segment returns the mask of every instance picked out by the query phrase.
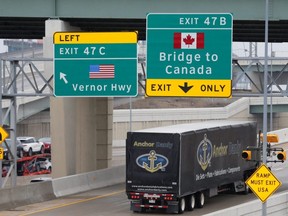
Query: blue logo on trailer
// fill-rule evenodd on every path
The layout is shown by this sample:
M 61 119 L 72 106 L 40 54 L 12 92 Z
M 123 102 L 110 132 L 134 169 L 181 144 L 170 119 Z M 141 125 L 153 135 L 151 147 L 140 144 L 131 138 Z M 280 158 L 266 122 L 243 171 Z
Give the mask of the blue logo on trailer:
M 152 150 L 148 153 L 150 154 L 144 154 L 139 156 L 136 160 L 137 165 L 142 168 L 149 172 L 153 173 L 158 171 L 159 170 L 165 171 L 164 170 L 164 169 L 169 163 L 168 159 L 164 156 L 156 153 L 156 151 Z
M 210 164 L 212 156 L 212 151 L 213 149 L 211 141 L 207 138 L 207 133 L 206 135 L 205 133 L 204 138 L 200 143 L 197 150 L 197 158 L 198 162 L 203 170 L 205 171 Z

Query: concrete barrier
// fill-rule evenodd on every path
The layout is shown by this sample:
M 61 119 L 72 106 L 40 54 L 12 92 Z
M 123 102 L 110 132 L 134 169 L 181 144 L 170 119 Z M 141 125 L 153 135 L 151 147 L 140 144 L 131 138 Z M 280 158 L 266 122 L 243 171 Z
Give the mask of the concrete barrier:
M 56 197 L 53 190 L 52 183 L 51 181 L 46 181 L 48 182 L 43 182 L 35 183 L 27 185 L 23 185 L 11 188 L 7 188 L 3 189 L 0 190 L 0 208 L 1 210 L 5 210 L 12 209 L 18 206 L 28 205 L 29 204 L 41 202 L 48 200 L 55 199 Z
M 228 215 L 239 216 L 262 216 L 262 203 L 260 200 L 256 200 L 250 202 L 238 205 L 233 207 L 218 211 L 208 214 L 203 215 L 205 216 L 224 216 Z M 274 195 L 267 200 L 267 215 L 272 216 L 279 216 L 288 215 L 288 193 L 286 192 L 287 193 L 283 193 L 275 195 Z
M 279 142 L 274 144 L 279 144 L 288 143 L 288 128 L 284 128 L 284 129 L 277 130 L 270 132 L 266 133 L 269 134 L 274 134 L 278 135 Z M 273 144 L 275 143 L 270 143 Z
M 90 190 L 108 186 L 117 184 L 125 182 L 125 166 L 120 166 L 107 169 L 99 170 L 92 172 L 69 176 L 61 178 L 53 179 L 52 181 L 48 181 L 36 183 L 32 183 L 27 185 L 23 185 L 11 188 L 0 189 L 0 209 L 5 210 L 12 209 L 19 206 L 28 205 L 33 203 L 37 203 L 53 199 L 60 197 L 74 194 Z
M 69 195 L 86 191 L 103 187 L 109 186 L 115 184 L 123 183 L 125 180 L 125 166 L 119 166 L 110 168 L 107 169 L 99 170 L 92 172 L 75 175 L 68 176 L 60 178 L 54 179 L 52 182 L 53 186 L 53 190 L 56 197 L 59 197 Z

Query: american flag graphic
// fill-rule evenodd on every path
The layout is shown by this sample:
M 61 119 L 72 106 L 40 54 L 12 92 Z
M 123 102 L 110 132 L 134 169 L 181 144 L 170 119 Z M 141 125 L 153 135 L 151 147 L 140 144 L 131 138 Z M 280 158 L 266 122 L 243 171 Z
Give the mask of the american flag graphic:
M 95 65 L 90 65 L 89 77 L 90 79 L 99 78 L 114 78 L 115 66 L 112 64 L 100 64 Z

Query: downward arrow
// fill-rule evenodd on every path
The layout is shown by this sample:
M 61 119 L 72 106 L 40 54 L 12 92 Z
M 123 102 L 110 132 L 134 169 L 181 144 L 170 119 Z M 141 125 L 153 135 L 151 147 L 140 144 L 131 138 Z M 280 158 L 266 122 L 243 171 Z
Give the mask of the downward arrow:
M 60 81 L 62 79 L 65 83 L 66 85 L 68 82 L 66 78 L 66 74 L 65 74 L 61 72 L 60 73 Z
M 186 93 L 194 86 L 192 85 L 193 86 L 188 86 L 188 83 L 186 82 L 185 81 L 184 86 L 180 86 L 179 84 L 179 87 Z

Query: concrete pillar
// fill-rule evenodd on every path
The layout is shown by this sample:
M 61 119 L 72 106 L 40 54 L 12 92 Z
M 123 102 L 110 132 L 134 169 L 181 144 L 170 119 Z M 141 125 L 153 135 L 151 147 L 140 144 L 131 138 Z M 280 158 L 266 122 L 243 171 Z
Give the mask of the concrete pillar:
M 82 97 L 73 97 L 65 98 L 57 97 L 52 97 L 50 101 L 51 128 L 52 146 L 52 160 L 53 168 L 52 175 L 54 178 L 102 169 L 110 167 L 112 163 L 112 140 L 113 106 L 113 98 Z M 46 20 L 46 31 L 44 41 L 44 57 L 53 58 L 53 34 L 57 31 L 77 31 L 77 29 L 73 28 L 66 23 L 60 20 Z M 53 72 L 53 63 L 46 63 L 45 68 L 46 77 Z

